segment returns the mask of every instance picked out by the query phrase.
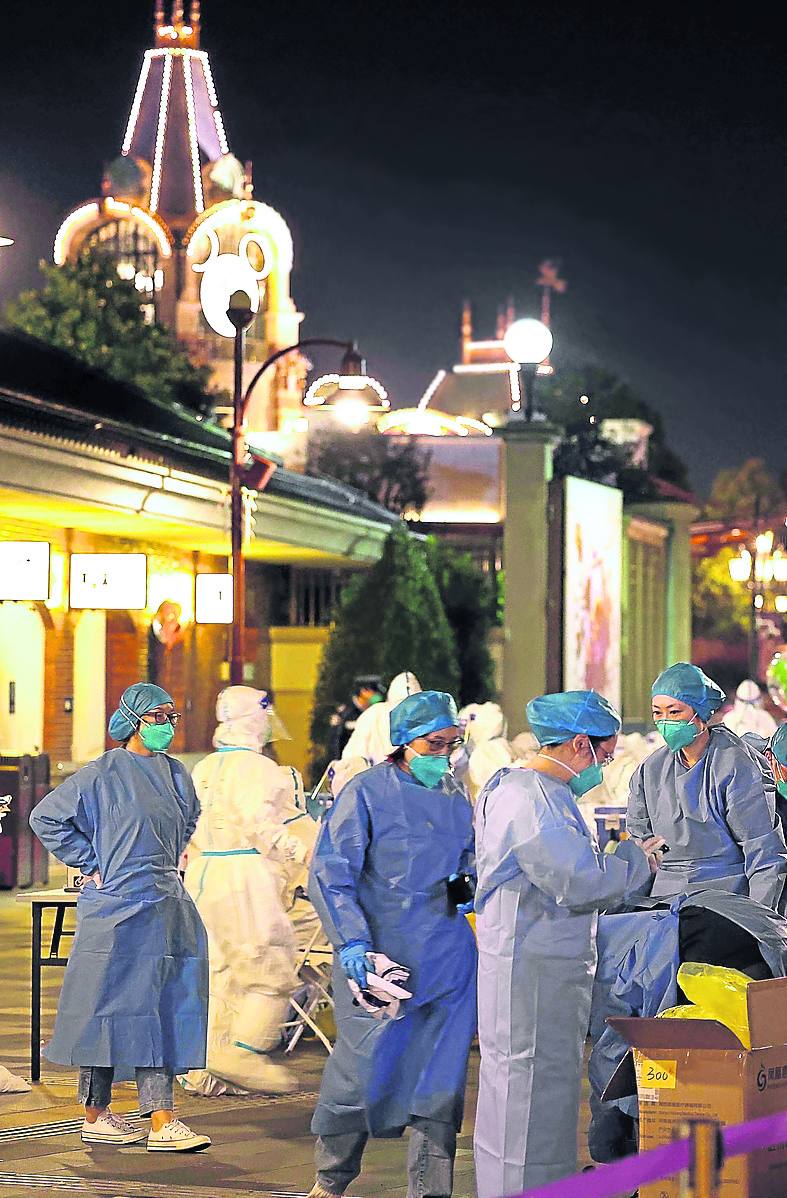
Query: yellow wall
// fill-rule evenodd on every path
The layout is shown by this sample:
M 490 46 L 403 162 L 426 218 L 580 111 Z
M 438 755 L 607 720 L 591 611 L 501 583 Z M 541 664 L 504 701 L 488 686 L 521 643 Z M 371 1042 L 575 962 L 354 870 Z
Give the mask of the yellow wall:
M 74 761 L 81 762 L 89 761 L 101 755 L 105 747 L 106 703 L 104 679 L 106 671 L 106 612 L 99 610 L 86 610 L 78 613 L 74 635 L 74 655 L 72 756 Z
M 275 697 L 275 708 L 293 739 L 277 745 L 278 756 L 283 763 L 291 764 L 302 772 L 306 772 L 310 751 L 309 729 L 315 689 L 322 651 L 329 634 L 329 628 L 272 627 L 269 631 L 271 654 L 271 684 Z
M 43 747 L 45 630 L 39 611 L 29 603 L 3 602 L 0 606 L 0 752 L 15 754 L 40 751 Z M 15 688 L 15 712 L 9 710 L 10 683 Z

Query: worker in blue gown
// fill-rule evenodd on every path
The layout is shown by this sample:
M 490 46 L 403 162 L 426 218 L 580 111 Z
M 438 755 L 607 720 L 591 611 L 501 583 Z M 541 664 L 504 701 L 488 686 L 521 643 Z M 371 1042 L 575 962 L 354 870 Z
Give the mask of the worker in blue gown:
M 85 1143 L 123 1145 L 146 1139 L 149 1152 L 185 1152 L 209 1147 L 211 1139 L 190 1129 L 174 1115 L 173 1077 L 205 1066 L 208 993 L 207 937 L 202 921 L 178 874 L 178 861 L 196 826 L 200 808 L 189 774 L 177 760 L 166 755 L 179 717 L 170 695 L 159 686 L 138 682 L 125 690 L 109 724 L 109 735 L 121 744 L 69 777 L 36 806 L 29 820 L 34 832 L 52 854 L 89 878 L 78 897 L 76 933 L 61 989 L 54 1034 L 44 1053 L 51 1062 L 79 1067 L 79 1100 L 87 1108 L 81 1136 Z M 141 1112 L 152 1116 L 148 1134 L 110 1110 L 112 1082 L 136 1079 Z
M 474 1144 L 478 1198 L 495 1198 L 560 1179 L 576 1171 L 578 1122 L 585 1038 L 587 1034 L 595 967 L 597 914 L 648 892 L 659 842 L 654 837 L 639 845 L 630 840 L 618 843 L 614 854 L 603 854 L 576 804 L 579 797 L 602 782 L 602 766 L 610 761 L 621 726 L 620 717 L 607 700 L 592 690 L 540 696 L 527 705 L 527 719 L 541 749 L 528 766 L 500 770 L 476 799 L 475 818 L 478 883 L 475 902 L 479 960 L 478 993 L 481 1064 Z
M 724 703 L 724 691 L 698 667 L 680 662 L 662 672 L 652 686 L 652 712 L 655 724 L 667 743 L 643 762 L 631 777 L 626 828 L 633 837 L 661 836 L 669 848 L 654 880 L 651 897 L 661 899 L 710 887 L 746 895 L 765 906 L 778 910 L 787 877 L 787 847 L 777 815 L 774 783 L 766 762 L 758 751 L 723 725 L 709 726 L 710 718 Z
M 359 1173 L 367 1137 L 397 1137 L 410 1126 L 408 1198 L 447 1198 L 451 1194 L 457 1130 L 461 1127 L 469 1050 L 476 1028 L 476 944 L 461 903 L 452 901 L 449 882 L 473 869 L 472 809 L 466 794 L 446 785 L 449 757 L 460 742 L 455 700 L 443 692 L 423 691 L 406 697 L 390 713 L 393 756 L 353 778 L 342 790 L 323 823 L 311 866 L 308 894 L 335 949 L 333 984 L 338 1034 L 334 1051 L 326 1066 L 311 1130 L 317 1135 L 314 1198 L 340 1196 Z M 403 1002 L 397 1019 L 379 1020 L 353 1001 L 348 979 L 364 989 L 371 951 L 382 953 L 411 972 L 407 987 L 414 996 Z

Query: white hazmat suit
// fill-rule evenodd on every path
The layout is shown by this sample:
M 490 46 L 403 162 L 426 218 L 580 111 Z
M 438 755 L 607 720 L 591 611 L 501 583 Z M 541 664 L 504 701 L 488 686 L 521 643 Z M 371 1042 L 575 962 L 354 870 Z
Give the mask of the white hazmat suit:
M 293 1075 L 265 1055 L 279 1045 L 290 996 L 297 983 L 295 938 L 285 910 L 288 870 L 306 867 L 310 850 L 283 822 L 295 790 L 303 787 L 297 772 L 260 754 L 272 735 L 273 715 L 266 693 L 240 685 L 223 690 L 217 701 L 218 727 L 213 739 L 216 751 L 198 763 L 192 775 L 202 811 L 192 839 L 185 882 L 208 931 L 210 959 L 210 997 L 207 1069 L 187 1074 L 187 1085 L 207 1095 L 232 1089 L 284 1093 L 296 1087 Z
M 752 679 L 746 679 L 738 686 L 733 707 L 724 717 L 722 723 L 739 737 L 749 733 L 754 733 L 767 739 L 771 737 L 777 728 L 777 721 L 762 707 L 762 693 L 758 685 Z
M 512 765 L 517 758 L 516 750 L 507 739 L 507 722 L 500 706 L 492 701 L 481 704 L 468 704 L 460 713 L 460 718 L 466 723 L 466 746 L 468 754 L 467 775 L 466 781 L 473 801 L 498 770 Z
M 421 684 L 412 672 L 406 671 L 394 677 L 388 689 L 385 702 L 374 704 L 361 713 L 357 720 L 355 728 L 342 752 L 342 760 L 353 758 L 365 758 L 369 766 L 377 765 L 393 753 L 394 748 L 390 740 L 390 714 L 394 707 L 410 695 L 421 692 Z

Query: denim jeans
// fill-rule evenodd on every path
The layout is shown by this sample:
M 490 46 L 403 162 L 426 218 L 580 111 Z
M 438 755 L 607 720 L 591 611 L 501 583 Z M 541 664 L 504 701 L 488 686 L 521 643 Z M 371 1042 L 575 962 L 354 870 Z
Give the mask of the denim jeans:
M 139 1098 L 139 1106 L 141 1114 L 148 1115 L 154 1110 L 172 1110 L 174 1103 L 173 1089 L 174 1075 L 164 1068 L 146 1068 L 136 1068 L 136 1082 Z M 84 1105 L 103 1109 L 109 1106 L 111 1101 L 114 1070 L 110 1067 L 80 1067 L 78 1090 L 78 1101 Z
M 414 1116 L 411 1121 L 410 1141 L 408 1151 L 408 1198 L 450 1198 L 453 1182 L 453 1170 L 456 1147 L 456 1133 L 452 1125 Z M 317 1181 L 321 1188 L 335 1195 L 343 1195 L 346 1189 L 360 1173 L 362 1157 L 368 1138 L 364 1131 L 318 1137 L 315 1153 Z

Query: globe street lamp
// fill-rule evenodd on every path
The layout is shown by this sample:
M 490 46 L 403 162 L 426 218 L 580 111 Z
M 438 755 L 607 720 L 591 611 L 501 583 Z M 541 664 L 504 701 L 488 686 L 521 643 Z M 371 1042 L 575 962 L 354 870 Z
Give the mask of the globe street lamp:
M 738 555 L 729 561 L 728 566 L 731 580 L 745 584 L 751 593 L 749 640 L 750 675 L 755 680 L 759 673 L 759 652 L 758 621 L 759 613 L 764 609 L 767 590 L 773 583 L 780 584 L 787 583 L 787 552 L 780 546 L 774 547 L 775 538 L 772 529 L 755 534 L 751 548 L 743 546 Z M 782 595 L 776 595 L 778 612 L 784 605 L 778 602 Z M 787 541 L 787 532 L 783 536 Z
M 503 344 L 505 351 L 514 363 L 518 363 L 524 402 L 520 399 L 512 401 L 511 416 L 516 419 L 533 420 L 535 380 L 539 365 L 548 358 L 553 346 L 553 337 L 549 328 L 542 322 L 534 318 L 522 318 L 513 322 L 505 333 Z
M 390 405 L 382 385 L 366 373 L 366 364 L 354 343 L 330 338 L 308 338 L 274 352 L 259 366 L 244 392 L 243 385 L 243 369 L 245 334 L 256 313 L 248 292 L 240 291 L 233 294 L 226 314 L 234 330 L 234 371 L 232 449 L 230 464 L 232 573 L 233 579 L 233 619 L 231 629 L 230 682 L 235 686 L 243 683 L 245 652 L 245 564 L 243 554 L 243 486 L 262 491 L 276 467 L 272 461 L 262 461 L 246 467 L 247 449 L 244 430 L 246 414 L 251 397 L 263 374 L 284 356 L 314 346 L 336 347 L 345 350 L 338 375 L 325 375 L 310 386 L 303 402 L 309 406 L 333 410 L 337 418 L 350 427 L 358 428 L 366 421 L 368 411 L 386 411 Z

